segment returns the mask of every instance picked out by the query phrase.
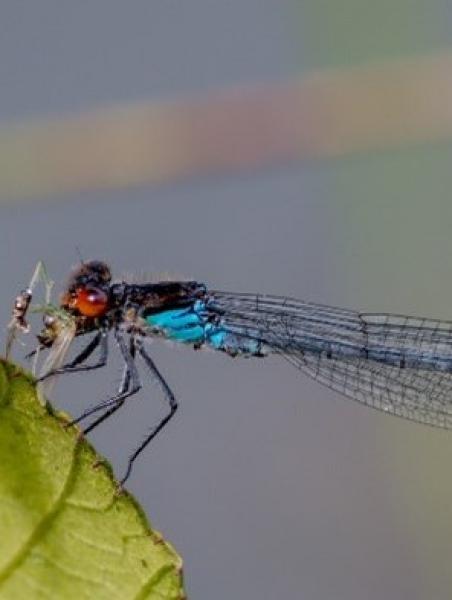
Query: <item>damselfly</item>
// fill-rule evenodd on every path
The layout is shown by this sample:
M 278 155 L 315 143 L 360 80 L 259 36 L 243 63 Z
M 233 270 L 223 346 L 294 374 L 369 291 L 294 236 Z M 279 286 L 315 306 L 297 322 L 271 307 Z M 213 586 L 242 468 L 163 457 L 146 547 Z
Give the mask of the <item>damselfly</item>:
M 95 414 L 100 413 L 85 429 L 86 434 L 117 411 L 127 399 L 137 393 L 142 385 L 135 360 L 141 359 L 150 377 L 160 385 L 169 407 L 167 415 L 154 427 L 130 457 L 122 483 L 130 476 L 134 461 L 177 411 L 176 398 L 144 346 L 146 338 L 162 338 L 191 346 L 195 349 L 210 348 L 234 357 L 263 357 L 272 354 L 282 357 L 306 374 L 333 389 L 364 404 L 401 417 L 452 429 L 452 322 L 388 314 L 364 313 L 272 295 L 234 293 L 212 290 L 197 281 L 167 281 L 152 283 L 113 282 L 110 268 L 102 261 L 83 262 L 73 271 L 58 307 L 44 306 L 44 327 L 38 337 L 40 349 L 51 349 L 41 380 L 57 374 L 97 369 L 107 365 L 110 333 L 124 361 L 123 376 L 116 394 L 108 400 L 95 404 L 72 422 L 77 423 Z M 90 336 L 89 342 L 71 362 L 62 364 L 67 349 L 75 336 Z M 25 315 L 31 298 L 28 294 L 18 297 L 14 322 L 19 327 L 26 327 Z M 87 361 L 97 349 L 99 358 L 93 362 Z

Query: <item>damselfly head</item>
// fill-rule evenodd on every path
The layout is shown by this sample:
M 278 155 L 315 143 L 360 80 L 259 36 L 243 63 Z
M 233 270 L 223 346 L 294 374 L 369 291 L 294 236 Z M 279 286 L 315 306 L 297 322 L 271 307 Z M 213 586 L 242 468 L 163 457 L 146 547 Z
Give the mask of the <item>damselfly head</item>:
M 104 315 L 109 307 L 109 287 L 111 280 L 111 272 L 109 267 L 104 263 L 100 261 L 91 261 L 83 263 L 76 268 L 71 275 L 67 285 L 66 290 L 61 297 L 61 307 L 73 314 L 91 318 L 96 318 Z
M 111 271 L 107 264 L 101 261 L 93 260 L 81 264 L 74 268 L 69 279 L 67 286 L 68 291 L 70 292 L 81 286 L 90 285 L 108 285 L 111 281 Z

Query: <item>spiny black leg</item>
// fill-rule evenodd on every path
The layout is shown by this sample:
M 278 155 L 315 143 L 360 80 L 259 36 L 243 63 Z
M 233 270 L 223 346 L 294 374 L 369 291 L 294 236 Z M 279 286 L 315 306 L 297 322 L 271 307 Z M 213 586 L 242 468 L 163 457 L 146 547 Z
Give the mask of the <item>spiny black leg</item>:
M 163 377 L 157 368 L 154 362 L 144 349 L 143 344 L 141 340 L 136 340 L 135 343 L 138 351 L 144 360 L 153 377 L 156 378 L 163 390 L 165 396 L 169 403 L 170 411 L 160 422 L 156 427 L 151 430 L 144 440 L 129 458 L 128 465 L 126 472 L 120 483 L 122 487 L 131 474 L 134 462 L 152 440 L 165 426 L 176 412 L 178 405 L 176 398 Z
M 56 374 L 62 374 L 68 372 L 86 371 L 91 370 L 105 366 L 108 358 L 108 335 L 107 331 L 100 331 L 93 339 L 73 360 L 53 372 Z M 96 363 L 89 365 L 82 364 L 93 352 L 100 345 L 100 355 L 99 359 Z
M 118 400 L 114 400 L 109 402 L 114 402 L 112 406 L 107 410 L 84 430 L 84 434 L 87 434 L 118 410 L 123 404 L 126 398 Z M 124 369 L 122 379 L 117 394 L 120 396 L 124 394 L 128 389 L 130 384 L 131 376 L 130 371 L 126 363 Z M 130 353 L 133 358 L 135 357 L 135 346 L 133 336 L 130 339 L 129 349 Z
M 131 379 L 125 391 L 120 390 L 114 397 L 93 406 L 85 411 L 76 419 L 71 422 L 70 425 L 76 424 L 93 414 L 103 409 L 108 408 L 117 404 L 121 404 L 126 398 L 135 394 L 140 390 L 141 386 L 139 375 L 134 362 L 134 357 L 129 350 L 123 338 L 123 335 L 116 329 L 114 333 L 117 344 L 124 359 L 126 367 L 126 372 L 124 376 L 124 381 Z M 88 430 L 92 429 L 91 425 Z
M 40 377 L 37 381 L 42 381 L 52 376 L 61 374 L 85 371 L 93 370 L 105 366 L 108 356 L 108 335 L 107 331 L 100 331 L 89 343 L 73 360 L 57 369 L 52 370 Z M 81 364 L 88 358 L 89 358 L 94 351 L 100 345 L 100 355 L 99 359 L 96 363 L 88 365 Z

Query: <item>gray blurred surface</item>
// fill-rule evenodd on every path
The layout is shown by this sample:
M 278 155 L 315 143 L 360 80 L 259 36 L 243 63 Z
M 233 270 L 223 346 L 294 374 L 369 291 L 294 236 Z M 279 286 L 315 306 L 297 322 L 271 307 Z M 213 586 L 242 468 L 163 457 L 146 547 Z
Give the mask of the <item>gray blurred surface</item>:
M 266 599 L 359 600 L 449 598 L 452 519 L 450 472 L 452 436 L 366 410 L 311 382 L 291 367 L 277 360 L 235 361 L 213 353 L 199 353 L 156 343 L 152 353 L 180 400 L 180 413 L 135 467 L 130 486 L 154 523 L 183 555 L 188 596 L 194 600 Z M 450 317 L 448 261 L 426 253 L 451 215 L 440 189 L 429 197 L 430 237 L 408 238 L 401 252 L 400 232 L 406 224 L 406 210 L 394 211 L 390 189 L 383 189 L 389 200 L 374 208 L 375 230 L 367 221 L 368 216 L 350 204 L 338 206 L 328 168 L 309 166 L 238 177 L 156 188 L 73 196 L 60 204 L 43 200 L 3 209 L 0 221 L 1 322 L 7 323 L 12 297 L 28 279 L 38 257 L 45 260 L 53 278 L 63 283 L 70 266 L 77 262 L 76 246 L 88 258 L 107 259 L 119 276 L 125 272 L 167 272 L 204 281 L 215 288 L 279 293 L 326 303 Z M 298 70 L 289 3 L 249 0 L 214 3 L 202 0 L 183 3 L 165 2 L 94 2 L 84 11 L 75 3 L 5 3 L 0 24 L 0 119 L 60 113 L 106 103 L 159 97 L 242 81 L 276 80 Z M 111 460 L 118 474 L 122 474 L 127 455 L 164 408 L 156 388 L 149 387 L 113 421 L 109 421 L 91 436 L 99 450 Z M 103 373 L 62 378 L 54 393 L 76 415 L 95 399 L 103 399 L 120 377 L 120 363 L 116 359 Z M 443 234 L 441 256 L 450 256 L 452 242 Z M 426 266 L 421 278 L 408 260 Z M 396 201 L 408 197 L 402 185 Z M 384 224 L 388 214 L 384 240 L 378 230 Z M 421 205 L 419 221 L 426 221 Z

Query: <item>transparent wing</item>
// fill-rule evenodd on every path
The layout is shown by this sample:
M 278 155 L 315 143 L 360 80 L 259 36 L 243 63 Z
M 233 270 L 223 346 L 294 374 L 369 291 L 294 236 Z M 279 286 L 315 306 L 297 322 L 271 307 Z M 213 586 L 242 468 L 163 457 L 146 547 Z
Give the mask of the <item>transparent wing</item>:
M 315 355 L 308 353 L 301 357 L 286 357 L 305 373 L 332 389 L 368 406 L 408 419 L 432 425 L 448 428 L 452 428 L 452 379 L 450 373 L 442 371 L 402 369 L 394 366 L 369 360 L 357 359 L 340 360 L 336 358 L 328 358 L 324 355 Z
M 75 322 L 69 319 L 62 320 L 58 322 L 58 332 L 47 356 L 41 367 L 39 375 L 41 377 L 52 371 L 61 367 L 71 344 L 75 336 L 76 329 Z M 56 376 L 52 376 L 40 383 L 40 389 L 44 395 L 49 395 L 53 386 L 56 381 Z
M 262 341 L 270 350 L 281 355 L 305 373 L 329 387 L 361 403 L 409 419 L 452 429 L 452 322 L 386 314 L 368 314 L 273 296 L 269 296 L 212 292 L 214 311 L 221 316 L 223 325 L 228 331 Z

